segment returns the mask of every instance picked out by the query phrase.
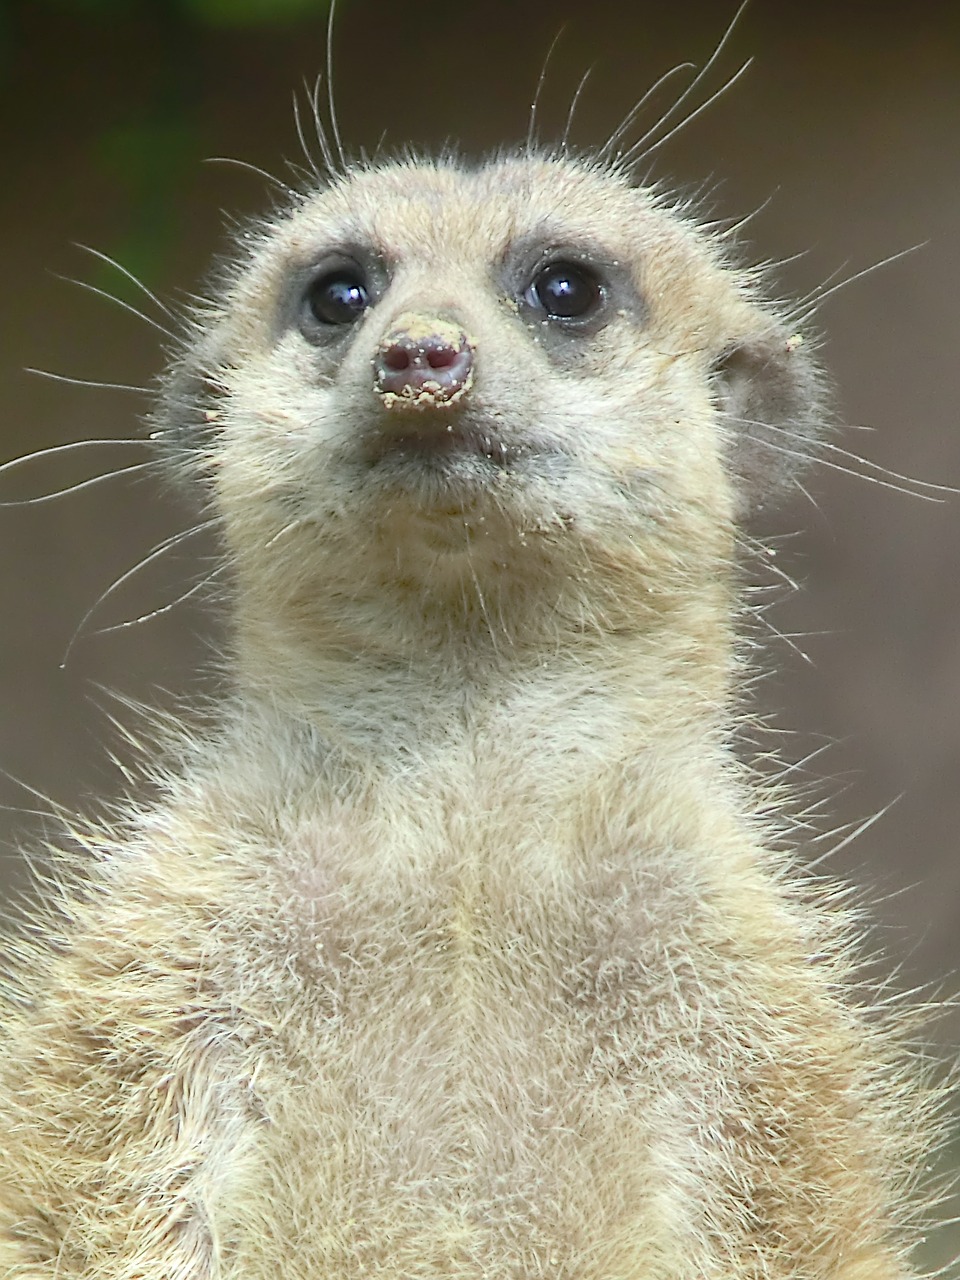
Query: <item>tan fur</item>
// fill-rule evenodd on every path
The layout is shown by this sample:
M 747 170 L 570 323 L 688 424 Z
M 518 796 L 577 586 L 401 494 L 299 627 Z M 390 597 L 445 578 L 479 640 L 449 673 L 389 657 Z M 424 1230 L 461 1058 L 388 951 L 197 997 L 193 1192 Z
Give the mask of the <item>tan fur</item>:
M 820 411 L 807 349 L 712 236 L 608 166 L 524 156 L 479 167 L 411 162 L 350 171 L 250 236 L 218 302 L 203 314 L 167 385 L 159 432 L 183 467 L 206 478 L 235 578 L 235 685 L 213 730 L 185 739 L 153 805 L 78 837 L 95 865 L 18 969 L 22 997 L 7 1012 L 1 1094 L 0 1275 L 25 1280 L 890 1280 L 910 1274 L 900 1222 L 915 1110 L 888 1040 L 857 1007 L 843 932 L 826 889 L 804 886 L 773 848 L 766 792 L 735 759 L 735 518 L 752 500 L 787 481 L 783 452 L 808 453 Z M 373 389 L 373 353 L 404 315 L 468 333 L 476 364 L 461 395 L 399 407 Z M 335 345 L 307 341 L 296 320 L 309 269 L 332 250 L 373 254 L 384 276 L 381 297 Z M 545 253 L 602 265 L 611 282 L 601 325 L 572 335 L 528 311 L 521 288 Z M 426 461 L 388 443 L 398 414 L 446 414 L 488 447 Z

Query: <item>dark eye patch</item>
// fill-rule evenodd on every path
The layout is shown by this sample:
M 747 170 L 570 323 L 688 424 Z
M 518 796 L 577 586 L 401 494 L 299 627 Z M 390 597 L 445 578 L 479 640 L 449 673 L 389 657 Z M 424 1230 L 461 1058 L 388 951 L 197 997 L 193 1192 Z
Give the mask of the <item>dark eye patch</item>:
M 379 302 L 389 284 L 384 264 L 365 247 L 332 250 L 292 272 L 280 318 L 282 327 L 297 327 L 303 337 L 313 345 L 322 345 L 347 339 L 369 309 Z

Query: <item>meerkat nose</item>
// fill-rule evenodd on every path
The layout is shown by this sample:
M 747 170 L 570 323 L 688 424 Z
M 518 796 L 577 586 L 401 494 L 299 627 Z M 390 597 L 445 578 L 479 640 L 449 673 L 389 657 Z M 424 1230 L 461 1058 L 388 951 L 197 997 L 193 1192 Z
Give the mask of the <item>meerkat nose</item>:
M 459 399 L 471 384 L 473 376 L 475 344 L 457 324 L 435 317 L 410 313 L 400 317 L 393 328 L 381 341 L 373 361 L 375 386 L 387 407 L 406 406 L 421 408 L 437 405 L 448 405 Z

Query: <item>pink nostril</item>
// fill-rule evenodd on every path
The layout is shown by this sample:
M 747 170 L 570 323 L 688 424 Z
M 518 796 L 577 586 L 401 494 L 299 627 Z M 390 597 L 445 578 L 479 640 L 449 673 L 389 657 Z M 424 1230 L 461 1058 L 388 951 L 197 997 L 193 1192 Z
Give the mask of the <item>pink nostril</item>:
M 460 352 L 449 346 L 444 345 L 435 347 L 427 347 L 424 352 L 428 363 L 433 370 L 448 368 L 454 364 Z
M 384 348 L 381 353 L 381 357 L 384 367 L 393 372 L 400 372 L 408 368 L 411 363 L 411 356 L 409 352 L 403 345 L 395 342 Z
M 458 325 L 438 318 L 428 318 L 411 313 L 400 318 L 395 329 L 383 339 L 373 361 L 375 387 L 388 405 L 405 404 L 422 408 L 451 403 L 459 399 L 471 384 L 473 376 L 474 345 Z

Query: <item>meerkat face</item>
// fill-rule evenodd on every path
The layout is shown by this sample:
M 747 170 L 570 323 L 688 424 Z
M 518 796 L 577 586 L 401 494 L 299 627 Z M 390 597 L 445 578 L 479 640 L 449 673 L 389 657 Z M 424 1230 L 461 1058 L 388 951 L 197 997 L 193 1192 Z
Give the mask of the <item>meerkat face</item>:
M 234 275 L 215 314 L 168 387 L 166 424 L 182 440 L 192 435 L 187 420 L 202 408 L 200 453 L 209 464 L 233 551 L 267 573 L 270 548 L 293 547 L 292 572 L 331 554 L 364 552 L 362 575 L 379 561 L 423 577 L 542 572 L 549 561 L 596 566 L 653 557 L 661 587 L 664 560 L 711 573 L 727 551 L 731 515 L 756 477 L 757 435 L 803 417 L 811 380 L 776 316 L 753 299 L 748 277 L 725 264 L 717 243 L 615 171 L 565 160 L 514 157 L 469 170 L 454 163 L 409 162 L 350 172 L 267 225 Z

